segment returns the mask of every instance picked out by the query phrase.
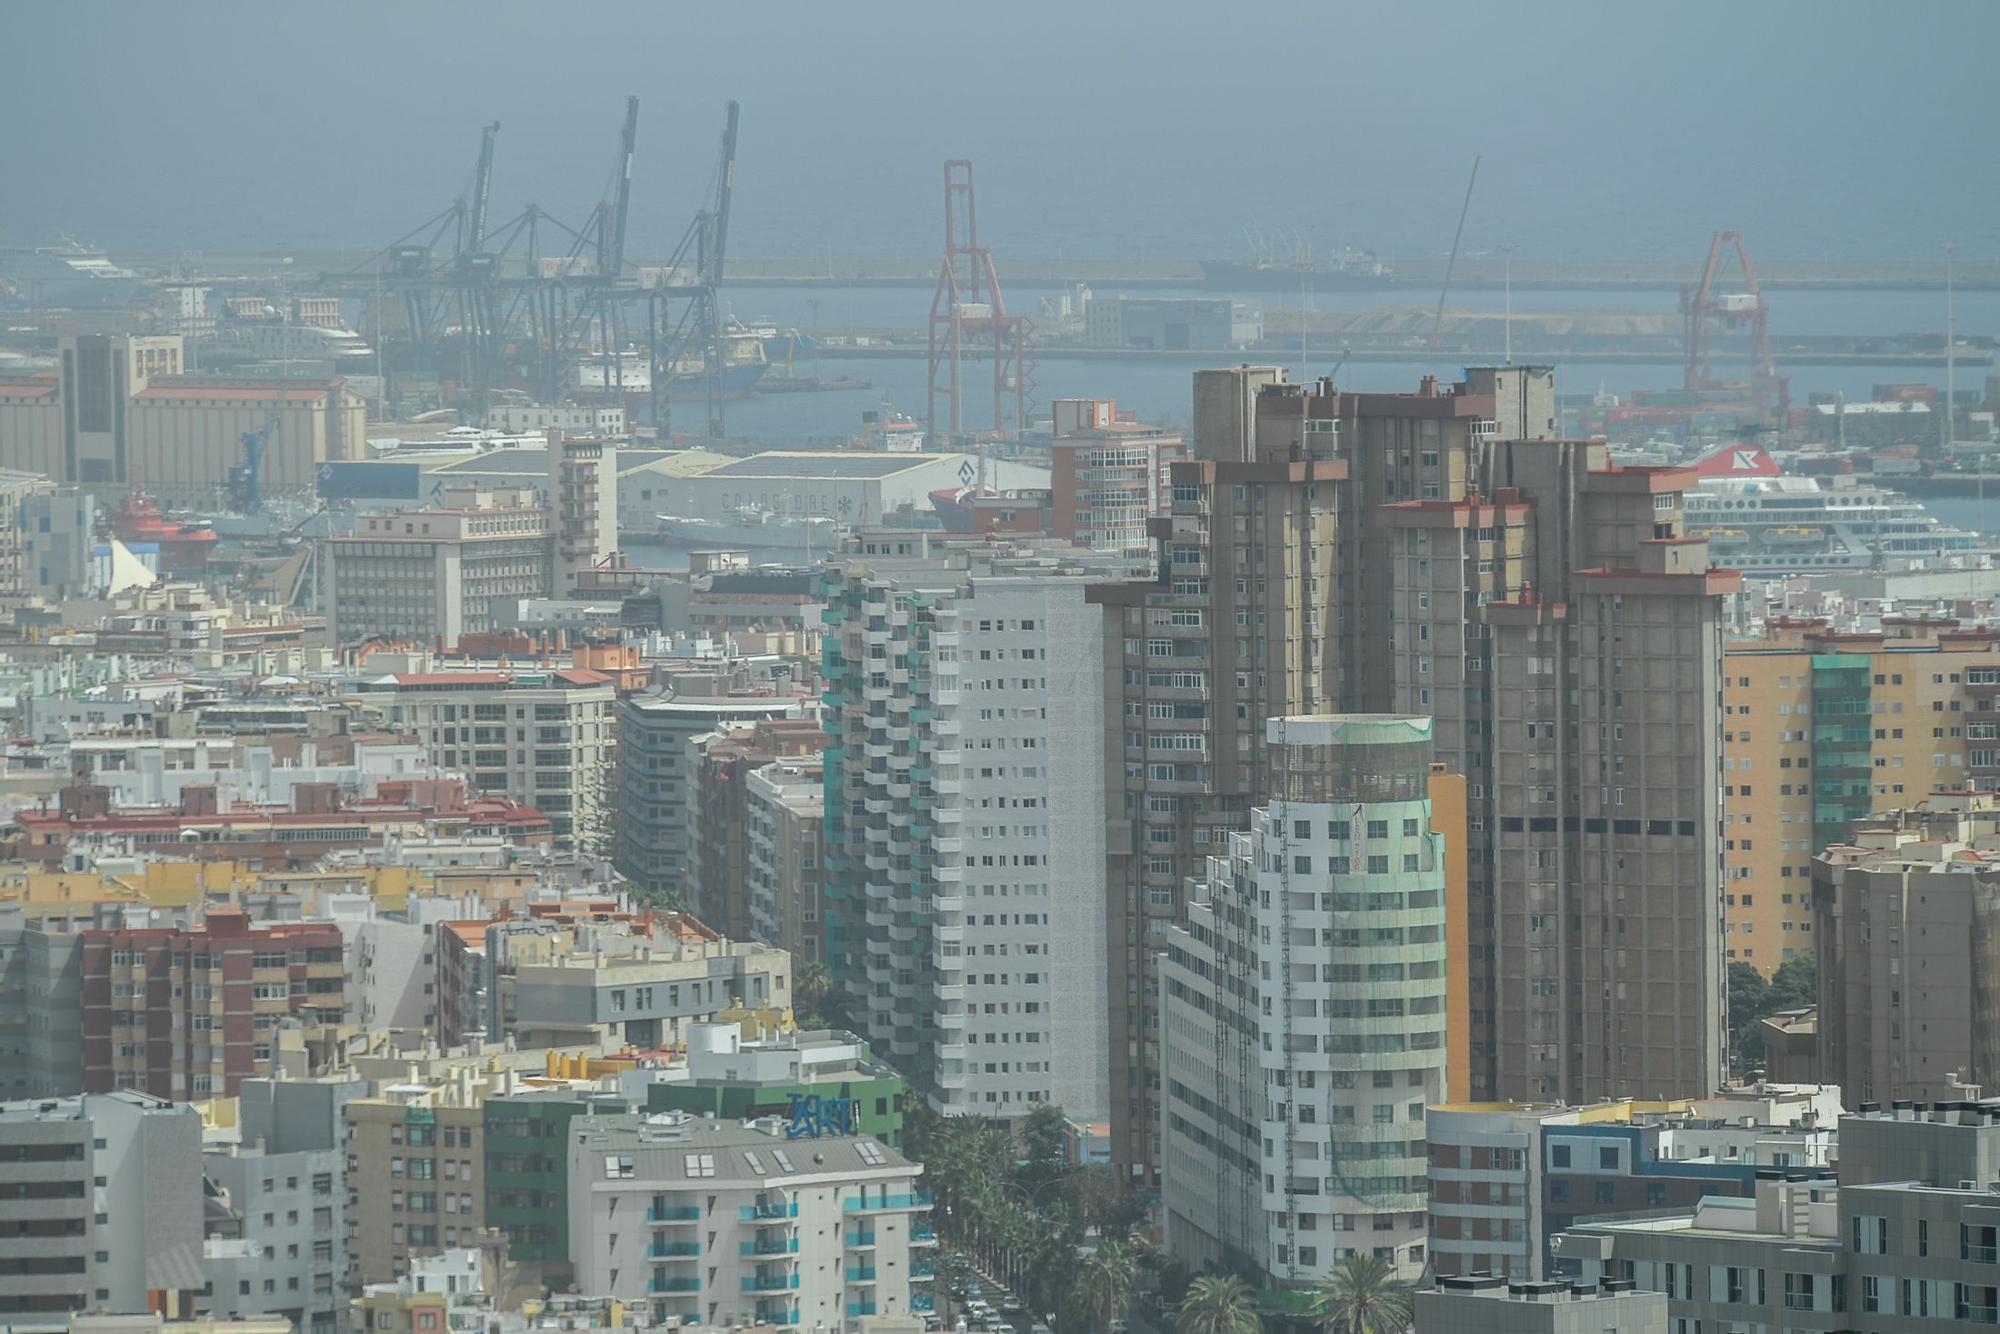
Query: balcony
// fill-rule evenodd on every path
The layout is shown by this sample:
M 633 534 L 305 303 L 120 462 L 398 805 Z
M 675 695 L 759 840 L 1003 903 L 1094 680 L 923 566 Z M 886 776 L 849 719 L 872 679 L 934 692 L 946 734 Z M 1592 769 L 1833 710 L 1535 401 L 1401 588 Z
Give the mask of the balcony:
M 902 1194 L 843 1200 L 843 1212 L 876 1212 L 921 1209 L 929 1209 L 932 1205 L 932 1198 L 928 1193 L 919 1192 L 911 1194 Z
M 935 1261 L 931 1259 L 920 1259 L 912 1262 L 910 1269 L 910 1276 L 913 1280 L 922 1279 L 930 1279 L 935 1277 Z
M 845 1234 L 844 1243 L 848 1249 L 873 1248 L 876 1244 L 876 1235 L 873 1229 L 866 1229 Z
M 739 1254 L 744 1257 L 766 1256 L 798 1253 L 800 1244 L 798 1238 L 770 1237 L 740 1243 Z
M 741 1206 L 739 1210 L 739 1220 L 744 1221 L 793 1219 L 798 1216 L 799 1208 L 798 1203 L 766 1202 L 752 1205 Z
M 655 1277 L 648 1283 L 648 1291 L 655 1293 L 685 1293 L 698 1292 L 700 1288 L 699 1277 L 677 1277 L 671 1278 Z
M 847 1318 L 857 1318 L 876 1314 L 877 1308 L 873 1299 L 868 1301 L 848 1303 L 845 1308 Z
M 855 1284 L 875 1284 L 877 1271 L 874 1266 L 863 1266 L 849 1267 L 845 1272 L 846 1281 Z
M 646 1222 L 658 1224 L 698 1222 L 701 1216 L 699 1205 L 675 1206 L 656 1206 L 647 1209 Z
M 909 1240 L 911 1246 L 936 1246 L 937 1238 L 934 1228 L 928 1224 L 919 1224 L 911 1229 Z
M 930 1312 L 934 1310 L 935 1300 L 931 1293 L 913 1293 L 909 1300 L 909 1307 L 912 1312 Z
M 798 1274 L 771 1273 L 746 1277 L 741 1280 L 741 1290 L 745 1293 L 764 1294 L 775 1293 L 798 1289 L 801 1285 L 801 1279 Z
M 648 1258 L 659 1259 L 690 1258 L 699 1257 L 701 1250 L 699 1242 L 673 1242 L 655 1241 L 647 1252 Z

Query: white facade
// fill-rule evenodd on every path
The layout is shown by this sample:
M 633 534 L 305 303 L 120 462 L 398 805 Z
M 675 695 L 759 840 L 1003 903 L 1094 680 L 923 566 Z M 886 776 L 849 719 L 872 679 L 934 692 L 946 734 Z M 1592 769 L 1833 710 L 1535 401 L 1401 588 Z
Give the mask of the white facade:
M 921 1169 L 870 1137 L 789 1138 L 778 1121 L 745 1125 L 672 1115 L 576 1118 L 568 1131 L 569 1228 L 578 1291 L 644 1305 L 659 1324 L 695 1319 L 711 1325 L 763 1322 L 857 1332 L 865 1319 L 928 1310 L 933 1245 L 920 1178 Z
M 939 1112 L 1017 1118 L 1041 1103 L 1058 1103 L 1076 1120 L 1107 1115 L 1109 1061 L 1102 870 L 1104 849 L 1103 654 L 1098 608 L 1084 601 L 1088 584 L 1125 573 L 1120 557 L 1026 543 L 1017 548 L 932 547 L 930 556 L 857 557 L 835 589 L 826 640 L 842 646 L 827 728 L 844 749 L 828 752 L 829 799 L 866 813 L 827 824 L 828 912 L 849 925 L 826 939 L 829 966 L 867 1011 L 868 1037 L 879 1053 L 918 1082 Z M 906 910 L 921 914 L 915 940 L 889 923 Z
M 961 783 L 956 793 L 940 795 L 939 813 L 956 808 L 964 849 L 961 894 L 939 900 L 935 963 L 940 987 L 965 987 L 963 1041 L 939 1046 L 940 1112 L 1014 1116 L 1038 1102 L 1058 1103 L 1075 1120 L 1101 1120 L 1109 1111 L 1104 918 L 1101 885 L 1104 852 L 1101 635 L 1096 607 L 1085 606 L 1081 579 L 994 577 L 978 579 L 956 607 L 960 630 Z
M 303 1334 L 332 1334 L 347 1303 L 342 1283 L 346 1264 L 342 1217 L 344 1209 L 343 1154 L 334 1149 L 270 1154 L 232 1147 L 230 1151 L 211 1151 L 203 1154 L 204 1172 L 227 1194 L 227 1207 L 240 1220 L 241 1238 L 208 1240 L 203 1253 L 209 1291 L 206 1313 L 221 1317 L 284 1315 Z
M 322 763 L 317 742 L 300 741 L 295 760 L 279 760 L 271 746 L 242 744 L 228 738 L 206 737 L 177 738 L 107 736 L 78 738 L 68 744 L 72 759 L 88 759 L 95 782 L 111 788 L 113 805 L 178 806 L 185 786 L 215 786 L 222 811 L 239 804 L 266 804 L 290 807 L 297 785 L 334 783 L 352 797 L 373 798 L 383 780 L 439 777 L 439 771 L 421 743 L 394 741 L 356 746 L 352 763 Z
M 1235 834 L 1192 893 L 1184 923 L 1168 930 L 1161 973 L 1164 1068 L 1163 1194 L 1169 1251 L 1192 1267 L 1211 1261 L 1252 1265 L 1287 1287 L 1318 1283 L 1349 1251 L 1375 1255 L 1409 1278 L 1425 1269 L 1425 1107 L 1444 1092 L 1445 1062 L 1444 838 L 1432 829 L 1428 788 L 1430 720 L 1386 714 L 1270 719 L 1267 732 L 1277 796 L 1253 811 L 1249 833 Z
M 408 673 L 380 677 L 361 683 L 358 700 L 379 706 L 388 725 L 419 736 L 435 765 L 466 775 L 475 795 L 502 794 L 549 816 L 558 846 L 571 846 L 599 823 L 611 776 L 613 685 L 598 673 L 556 669 L 508 672 Z

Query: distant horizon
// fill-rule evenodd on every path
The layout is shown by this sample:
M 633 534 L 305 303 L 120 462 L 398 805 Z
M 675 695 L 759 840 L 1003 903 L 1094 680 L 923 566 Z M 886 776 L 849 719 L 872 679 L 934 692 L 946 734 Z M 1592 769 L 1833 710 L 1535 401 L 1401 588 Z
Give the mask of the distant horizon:
M 327 10 L 224 0 L 172 11 L 82 0 L 0 15 L 17 60 L 0 100 L 17 131 L 0 148 L 0 245 L 50 244 L 63 232 L 111 251 L 374 251 L 447 206 L 469 181 L 483 123 L 501 121 L 491 210 L 498 221 L 533 201 L 574 227 L 606 190 L 625 94 L 641 96 L 630 242 L 634 254 L 664 257 L 710 186 L 725 100 L 743 102 L 732 251 L 747 256 L 922 256 L 939 246 L 941 163 L 962 156 L 977 164 L 983 237 L 1000 252 L 1027 257 L 1241 256 L 1245 228 L 1307 238 L 1321 254 L 1349 244 L 1407 264 L 1448 251 L 1472 158 L 1484 159 L 1464 237 L 1468 255 L 1512 245 L 1521 260 L 1698 258 L 1713 230 L 1740 230 L 1757 256 L 1929 262 L 1953 239 L 1967 264 L 2000 260 L 2000 180 L 1984 167 L 1986 53 L 2000 46 L 2000 7 L 1935 0 L 1892 6 L 1787 0 L 1737 7 L 1710 0 L 1645 9 L 1550 0 L 1530 27 L 1465 0 L 1394 6 L 1063 6 L 1032 0 L 1000 12 L 947 9 L 901 0 L 863 6 L 727 10 L 613 4 L 563 11 L 506 0 L 467 9 L 361 0 Z

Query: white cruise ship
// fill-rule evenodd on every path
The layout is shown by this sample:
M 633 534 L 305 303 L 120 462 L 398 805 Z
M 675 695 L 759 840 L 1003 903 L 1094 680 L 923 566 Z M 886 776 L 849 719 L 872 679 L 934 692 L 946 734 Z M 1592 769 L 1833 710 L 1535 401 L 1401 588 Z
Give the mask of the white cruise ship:
M 1684 495 L 1688 535 L 1707 537 L 1715 564 L 1763 575 L 1822 573 L 1919 564 L 1973 556 L 1991 549 L 1986 538 L 1942 523 L 1909 496 L 1868 483 L 1787 475 L 1765 449 L 1750 445 L 1726 445 L 1695 462 L 1700 483 Z

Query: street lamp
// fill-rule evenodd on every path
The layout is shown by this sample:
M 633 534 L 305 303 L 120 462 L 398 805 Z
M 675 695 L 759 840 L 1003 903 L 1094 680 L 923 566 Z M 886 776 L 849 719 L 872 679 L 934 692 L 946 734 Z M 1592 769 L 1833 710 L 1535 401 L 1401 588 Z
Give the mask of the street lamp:
M 1956 242 L 1947 242 L 1942 247 L 1945 258 L 1945 358 L 1946 384 L 1945 424 L 1942 440 L 1946 454 L 1954 453 L 1955 437 L 1955 316 L 1954 287 Z

